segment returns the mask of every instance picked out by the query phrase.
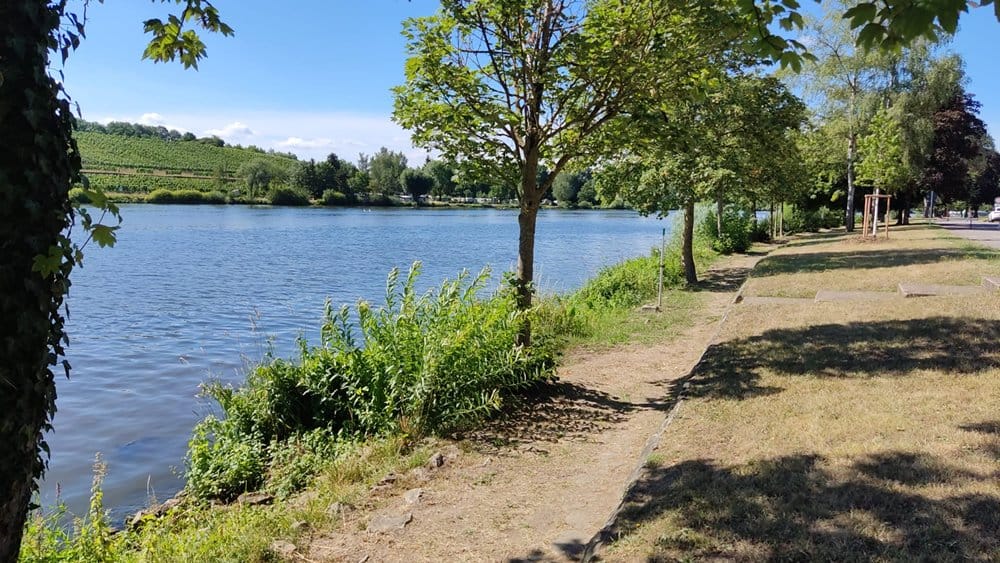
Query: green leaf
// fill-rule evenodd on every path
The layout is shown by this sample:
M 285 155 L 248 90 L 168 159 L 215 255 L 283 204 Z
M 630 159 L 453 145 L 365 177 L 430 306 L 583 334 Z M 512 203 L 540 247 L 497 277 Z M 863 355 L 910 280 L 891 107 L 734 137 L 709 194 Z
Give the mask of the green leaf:
M 856 28 L 874 20 L 877 13 L 876 5 L 872 3 L 862 3 L 846 11 L 843 16 L 844 19 L 851 19 L 850 24 L 852 28 Z

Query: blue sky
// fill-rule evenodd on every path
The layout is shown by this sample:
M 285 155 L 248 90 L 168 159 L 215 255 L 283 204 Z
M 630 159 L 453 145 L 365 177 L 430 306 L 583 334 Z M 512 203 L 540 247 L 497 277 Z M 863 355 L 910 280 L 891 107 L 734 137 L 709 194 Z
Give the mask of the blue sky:
M 106 0 L 104 4 L 91 4 L 88 13 L 88 37 L 64 67 L 67 90 L 81 108 L 84 119 L 102 121 L 113 119 L 161 125 L 202 135 L 217 134 L 228 141 L 294 152 L 305 158 L 322 158 L 331 151 L 352 161 L 362 152 L 370 154 L 382 146 L 405 152 L 413 163 L 422 161 L 426 153 L 411 146 L 408 134 L 391 122 L 392 98 L 390 87 L 402 83 L 405 47 L 400 24 L 405 17 L 432 14 L 438 2 L 429 0 L 378 0 L 366 3 L 337 0 L 215 0 L 225 20 L 237 31 L 234 37 L 205 36 L 209 57 L 200 63 L 199 71 L 183 70 L 180 64 L 155 64 L 140 59 L 146 39 L 140 22 L 151 17 L 163 17 L 172 5 L 133 0 Z M 1000 133 L 1000 46 L 1000 26 L 989 9 L 975 9 L 961 20 L 961 28 L 951 48 L 966 59 L 970 90 L 983 105 L 981 116 L 996 139 Z

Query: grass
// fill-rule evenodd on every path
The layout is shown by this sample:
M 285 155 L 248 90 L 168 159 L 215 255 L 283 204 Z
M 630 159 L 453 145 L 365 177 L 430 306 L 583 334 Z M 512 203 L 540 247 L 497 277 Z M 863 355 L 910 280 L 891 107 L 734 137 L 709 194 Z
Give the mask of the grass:
M 618 539 L 605 559 L 664 561 L 699 559 L 750 560 L 1000 560 L 1000 471 L 1000 301 L 995 296 L 780 305 L 738 305 L 691 378 L 683 406 L 629 500 L 617 526 Z M 858 244 L 844 236 L 828 235 L 802 239 L 763 261 L 746 288 L 755 295 L 806 294 L 817 289 L 870 289 L 907 279 L 938 283 L 978 282 L 979 277 L 998 270 L 997 254 L 961 243 L 931 226 L 913 226 L 881 244 Z

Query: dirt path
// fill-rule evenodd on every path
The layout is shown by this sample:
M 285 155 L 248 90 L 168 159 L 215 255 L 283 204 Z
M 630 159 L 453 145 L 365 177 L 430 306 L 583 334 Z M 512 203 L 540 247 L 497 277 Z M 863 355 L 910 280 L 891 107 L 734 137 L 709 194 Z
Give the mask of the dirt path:
M 550 396 L 538 398 L 518 419 L 498 423 L 446 451 L 445 465 L 432 476 L 420 469 L 398 478 L 371 511 L 361 510 L 348 515 L 342 533 L 314 540 L 306 557 L 311 561 L 574 561 L 618 505 L 647 440 L 657 432 L 672 405 L 668 395 L 671 382 L 686 375 L 700 358 L 744 278 L 760 256 L 741 256 L 732 258 L 704 275 L 701 310 L 693 324 L 668 341 L 648 346 L 627 346 L 597 353 L 584 351 L 570 354 L 559 371 L 560 381 Z M 380 522 L 392 531 L 372 531 Z

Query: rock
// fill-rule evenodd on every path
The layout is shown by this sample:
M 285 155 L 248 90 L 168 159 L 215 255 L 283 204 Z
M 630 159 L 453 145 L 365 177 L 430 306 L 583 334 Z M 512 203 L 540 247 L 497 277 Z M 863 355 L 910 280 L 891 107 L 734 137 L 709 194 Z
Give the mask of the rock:
M 408 475 L 413 479 L 417 481 L 428 481 L 429 477 L 427 468 L 423 467 L 415 467 L 408 472 Z
M 289 558 L 297 551 L 297 547 L 290 542 L 283 540 L 276 540 L 271 543 L 269 547 L 272 552 L 281 557 Z
M 334 516 L 343 516 L 352 510 L 351 506 L 344 503 L 338 502 L 333 502 L 327 509 L 327 514 Z
M 409 504 L 413 504 L 419 502 L 422 496 L 423 492 L 422 488 L 415 488 L 407 491 L 403 494 L 404 500 Z
M 128 529 L 135 529 L 141 526 L 144 522 L 148 520 L 160 518 L 164 516 L 172 509 L 176 508 L 182 502 L 180 498 L 175 497 L 168 500 L 161 504 L 156 504 L 137 512 L 130 518 L 126 519 Z
M 261 492 L 248 492 L 240 495 L 237 499 L 237 503 L 251 506 L 271 504 L 274 500 L 274 496 L 270 494 Z
M 308 527 L 308 523 L 304 521 L 296 521 L 291 525 L 291 529 L 295 531 L 299 531 L 304 529 Z
M 439 452 L 432 454 L 427 464 L 428 469 L 432 469 L 431 470 L 439 468 L 445 464 L 445 458 L 443 454 Z
M 398 530 L 402 530 L 406 525 L 412 521 L 413 517 L 412 513 L 409 512 L 399 516 L 390 516 L 386 515 L 374 517 L 369 523 L 368 528 L 368 532 L 381 533 L 385 533 Z

